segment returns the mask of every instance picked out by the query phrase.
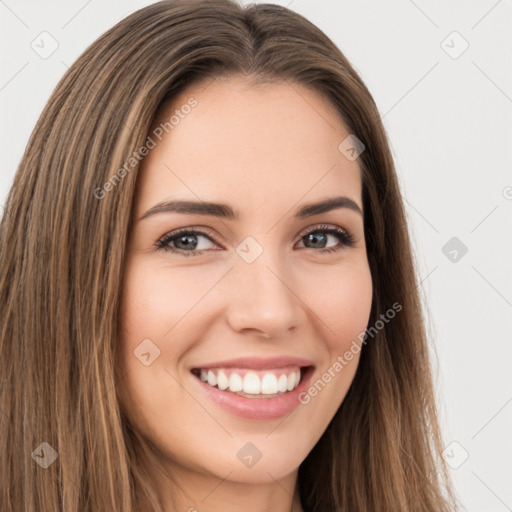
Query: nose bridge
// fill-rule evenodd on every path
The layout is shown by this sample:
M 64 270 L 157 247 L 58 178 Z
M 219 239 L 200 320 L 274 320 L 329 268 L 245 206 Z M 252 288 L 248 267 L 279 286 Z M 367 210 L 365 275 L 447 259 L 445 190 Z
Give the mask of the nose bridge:
M 283 251 L 275 244 L 271 247 L 257 240 L 253 237 L 249 236 L 236 247 L 237 256 L 232 274 L 232 304 L 230 304 L 230 321 L 234 329 L 252 328 L 264 331 L 268 334 L 277 335 L 279 331 L 283 332 L 295 326 L 298 320 L 298 300 L 294 293 L 291 273 L 286 271 L 286 264 Z

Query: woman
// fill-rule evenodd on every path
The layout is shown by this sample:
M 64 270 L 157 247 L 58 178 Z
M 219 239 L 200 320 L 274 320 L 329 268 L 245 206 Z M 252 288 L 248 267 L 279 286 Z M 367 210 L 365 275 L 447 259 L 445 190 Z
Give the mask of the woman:
M 386 136 L 373 98 L 345 57 L 317 27 L 288 9 L 269 4 L 242 7 L 229 0 L 159 2 L 128 16 L 91 45 L 62 78 L 37 123 L 15 178 L 1 226 L 1 431 L 7 444 L 0 456 L 2 510 L 101 511 L 220 511 L 455 511 L 455 501 L 443 460 L 426 339 L 404 209 Z

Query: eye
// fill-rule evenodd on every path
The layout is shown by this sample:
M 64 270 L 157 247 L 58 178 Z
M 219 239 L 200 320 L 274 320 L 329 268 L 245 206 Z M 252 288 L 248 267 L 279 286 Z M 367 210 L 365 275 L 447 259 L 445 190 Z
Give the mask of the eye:
M 202 231 L 189 228 L 184 228 L 165 235 L 155 243 L 157 249 L 179 254 L 187 257 L 199 255 L 204 251 L 209 249 L 208 242 L 215 244 L 212 233 Z M 301 236 L 302 248 L 309 249 L 315 249 L 320 253 L 328 253 L 338 251 L 345 247 L 352 247 L 355 243 L 355 238 L 346 230 L 336 226 L 321 225 L 313 228 Z M 329 237 L 337 239 L 339 243 L 332 247 L 326 247 Z M 202 238 L 208 241 L 201 243 L 199 240 Z
M 178 253 L 187 257 L 198 255 L 199 251 L 208 250 L 207 242 L 200 243 L 196 240 L 203 238 L 213 242 L 210 234 L 201 231 L 185 228 L 166 235 L 156 242 L 156 248 L 164 250 L 174 253 Z
M 316 227 L 309 231 L 301 237 L 301 241 L 304 247 L 305 241 L 309 244 L 311 243 L 313 247 L 309 246 L 305 248 L 319 249 L 318 252 L 323 253 L 328 253 L 338 251 L 345 247 L 352 247 L 355 243 L 354 237 L 346 230 L 338 227 L 322 225 Z M 326 247 L 327 243 L 329 237 L 336 238 L 339 242 L 339 244 L 332 247 Z

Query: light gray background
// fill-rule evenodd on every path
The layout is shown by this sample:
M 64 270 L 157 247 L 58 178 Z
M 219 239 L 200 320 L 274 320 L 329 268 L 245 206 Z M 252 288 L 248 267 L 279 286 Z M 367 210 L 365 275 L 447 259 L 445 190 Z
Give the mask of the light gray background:
M 445 456 L 451 466 L 461 503 L 470 511 L 497 512 L 512 511 L 512 381 L 510 368 L 512 352 L 512 169 L 512 0 L 450 1 L 400 0 L 380 1 L 287 0 L 278 2 L 306 16 L 333 39 L 362 76 L 378 104 L 389 135 L 408 212 L 418 263 L 426 313 L 430 320 L 438 396 L 446 444 Z M 42 109 L 65 70 L 91 42 L 125 16 L 152 1 L 59 0 L 51 2 L 0 0 L 0 135 L 1 147 L 0 200 L 3 204 L 27 140 Z M 46 30 L 59 44 L 55 52 L 44 60 L 30 46 L 39 46 L 41 52 L 51 49 L 52 40 L 41 33 Z M 442 249 L 453 236 L 457 245 Z M 469 249 L 463 256 L 461 242 Z

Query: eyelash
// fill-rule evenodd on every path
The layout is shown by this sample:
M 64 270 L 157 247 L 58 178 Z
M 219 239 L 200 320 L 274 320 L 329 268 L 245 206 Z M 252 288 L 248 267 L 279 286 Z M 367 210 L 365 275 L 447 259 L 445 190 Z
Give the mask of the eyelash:
M 201 235 L 206 237 L 215 243 L 210 233 L 198 230 L 187 228 L 184 228 L 167 234 L 157 241 L 155 245 L 158 250 L 162 250 L 177 254 L 181 254 L 187 257 L 199 255 L 206 250 L 196 250 L 186 251 L 174 248 L 169 245 L 170 242 L 184 235 Z M 318 249 L 317 252 L 324 254 L 340 251 L 343 247 L 352 247 L 355 243 L 354 237 L 347 231 L 341 228 L 323 225 L 315 227 L 302 235 L 299 241 L 311 234 L 320 232 L 335 235 L 342 244 L 331 248 Z

